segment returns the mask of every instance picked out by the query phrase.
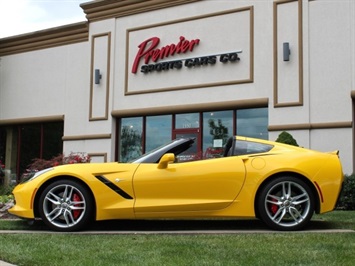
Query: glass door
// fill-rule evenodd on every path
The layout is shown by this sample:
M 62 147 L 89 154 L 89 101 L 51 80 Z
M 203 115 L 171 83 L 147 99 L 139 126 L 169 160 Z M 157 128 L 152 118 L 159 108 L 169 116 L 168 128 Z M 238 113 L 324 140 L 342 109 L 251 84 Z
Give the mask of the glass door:
M 196 140 L 195 141 L 191 147 L 187 150 L 181 154 L 177 156 L 177 161 L 180 162 L 185 162 L 190 161 L 201 160 L 202 158 L 201 143 L 201 139 L 200 130 L 198 129 L 177 129 L 173 131 L 173 139 L 184 138 L 193 138 Z
M 194 144 L 187 150 L 182 154 L 179 155 L 177 159 L 180 162 L 200 160 L 203 158 L 202 153 L 201 145 L 202 141 L 201 141 L 200 118 L 200 113 L 185 113 L 181 114 L 176 114 L 174 117 L 174 128 L 172 134 L 172 139 L 183 138 L 194 138 L 195 140 Z

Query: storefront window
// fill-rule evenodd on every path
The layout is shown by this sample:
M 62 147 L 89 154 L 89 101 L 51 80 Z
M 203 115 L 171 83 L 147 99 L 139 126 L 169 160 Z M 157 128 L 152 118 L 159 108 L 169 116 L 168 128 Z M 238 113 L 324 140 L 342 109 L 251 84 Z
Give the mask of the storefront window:
M 135 117 L 133 118 L 123 118 L 121 121 L 120 150 L 119 162 L 126 162 L 134 159 L 142 155 L 142 148 L 143 118 L 141 117 Z
M 253 137 L 263 139 L 268 139 L 268 129 L 267 131 L 268 123 L 268 108 L 255 108 L 252 109 L 237 110 L 237 135 L 249 137 Z
M 31 125 L 24 125 L 18 127 L 19 133 L 19 159 L 20 157 L 19 164 L 19 173 L 24 173 L 28 167 L 32 162 L 33 159 L 37 158 L 41 158 L 41 124 L 33 124 Z
M 233 135 L 233 111 L 232 110 L 228 111 L 208 112 L 203 113 L 203 150 L 204 158 L 213 158 L 222 156 L 223 152 L 223 148 L 228 138 Z
M 146 116 L 130 118 L 123 118 L 121 121 L 119 155 L 119 161 L 126 162 L 135 159 L 143 153 L 148 152 L 168 142 L 173 138 L 186 137 L 192 137 L 196 138 L 196 142 L 193 148 L 194 159 L 202 159 L 217 158 L 223 156 L 224 147 L 229 137 L 235 134 L 250 137 L 255 137 L 264 139 L 268 139 L 268 108 L 254 108 L 250 109 L 246 109 L 196 113 L 191 113 L 151 116 Z M 185 157 L 190 160 L 191 154 Z
M 0 167 L 5 167 L 5 158 L 6 142 L 6 129 L 1 127 L 0 128 Z M 1 180 L 1 176 L 0 178 Z
M 13 147 L 17 146 L 17 158 L 19 159 L 16 164 L 17 171 L 18 175 L 17 174 L 18 181 L 22 174 L 26 173 L 29 165 L 32 164 L 34 159 L 43 159 L 48 160 L 62 153 L 63 151 L 63 144 L 62 140 L 63 132 L 63 122 L 54 122 L 52 123 L 48 123 L 28 124 L 16 126 L 15 125 L 14 130 L 17 130 L 17 142 L 12 142 Z
M 146 141 L 145 152 L 148 152 L 168 142 L 172 139 L 172 115 L 163 115 L 161 116 L 150 116 L 146 118 Z
M 43 124 L 43 153 L 42 158 L 47 160 L 52 158 L 52 157 L 57 155 L 62 152 L 63 148 L 62 136 L 63 138 L 63 123 L 61 122 L 57 122 L 55 123 L 49 123 Z
M 175 117 L 175 129 L 181 129 L 198 128 L 200 127 L 199 118 L 199 113 L 188 113 L 186 114 L 177 114 Z

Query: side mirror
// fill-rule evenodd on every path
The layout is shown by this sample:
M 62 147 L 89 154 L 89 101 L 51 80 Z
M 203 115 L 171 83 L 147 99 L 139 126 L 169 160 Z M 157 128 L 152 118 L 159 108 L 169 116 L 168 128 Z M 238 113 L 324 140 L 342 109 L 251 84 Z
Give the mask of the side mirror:
M 164 154 L 161 158 L 158 165 L 158 169 L 166 169 L 169 163 L 173 163 L 175 160 L 175 155 L 172 153 L 166 153 L 168 154 Z

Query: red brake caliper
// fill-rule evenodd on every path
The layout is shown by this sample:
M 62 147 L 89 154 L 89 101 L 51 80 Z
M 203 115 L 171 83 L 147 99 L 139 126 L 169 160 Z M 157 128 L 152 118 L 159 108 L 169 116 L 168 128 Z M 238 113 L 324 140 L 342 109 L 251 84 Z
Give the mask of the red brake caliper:
M 273 214 L 277 214 L 276 213 L 278 210 L 278 206 L 275 204 L 271 204 L 271 211 Z M 277 200 L 275 199 L 272 200 L 275 202 L 277 202 Z
M 81 212 L 81 210 L 73 210 L 73 213 L 74 219 L 77 219 L 79 216 Z M 79 195 L 75 193 L 74 195 L 73 193 L 73 199 L 72 199 L 74 202 L 81 201 L 81 199 Z M 73 206 L 80 206 L 80 204 L 76 204 Z

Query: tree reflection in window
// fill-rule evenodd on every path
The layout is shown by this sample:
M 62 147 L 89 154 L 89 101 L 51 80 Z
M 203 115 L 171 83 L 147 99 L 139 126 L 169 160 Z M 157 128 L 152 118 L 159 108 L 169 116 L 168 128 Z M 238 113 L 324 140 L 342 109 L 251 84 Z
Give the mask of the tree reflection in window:
M 142 118 L 127 118 L 122 120 L 121 130 L 120 149 L 120 157 L 119 162 L 126 162 L 134 159 L 142 155 Z

